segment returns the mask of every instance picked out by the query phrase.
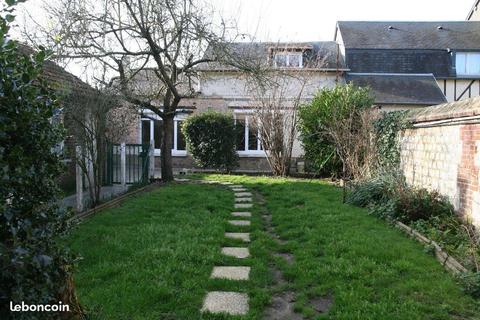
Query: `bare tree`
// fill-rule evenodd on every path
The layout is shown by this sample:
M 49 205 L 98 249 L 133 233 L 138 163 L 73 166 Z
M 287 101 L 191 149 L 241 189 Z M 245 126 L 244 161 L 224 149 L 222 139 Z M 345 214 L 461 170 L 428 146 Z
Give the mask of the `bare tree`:
M 305 45 L 275 43 L 277 44 L 268 44 L 268 49 L 266 53 L 267 59 L 251 58 L 262 53 L 264 57 L 266 52 L 259 53 L 258 49 L 247 55 L 248 59 L 240 59 L 234 60 L 247 75 L 247 90 L 252 97 L 256 106 L 254 113 L 254 118 L 259 130 L 261 143 L 266 153 L 267 159 L 274 175 L 285 176 L 289 174 L 291 164 L 293 145 L 297 138 L 298 108 L 314 93 L 307 91 L 318 86 L 314 80 L 318 72 L 327 65 L 327 61 L 331 58 L 328 52 L 317 52 L 301 63 L 303 59 L 299 59 L 299 65 L 293 68 L 276 66 L 274 61 L 276 53 L 284 54 L 294 52 L 304 56 Z M 309 52 L 313 49 L 308 47 Z
M 95 0 L 60 0 L 46 6 L 47 11 L 53 20 L 52 24 L 57 26 L 54 30 L 42 28 L 43 38 L 55 46 L 58 57 L 77 59 L 99 66 L 99 70 L 105 70 L 101 77 L 95 78 L 102 84 L 109 87 L 116 87 L 126 101 L 139 110 L 151 110 L 163 120 L 163 137 L 161 149 L 161 162 L 162 180 L 173 180 L 171 152 L 174 118 L 181 101 L 196 96 L 197 75 L 196 68 L 199 64 L 212 61 L 218 58 L 212 51 L 208 58 L 203 55 L 208 47 L 217 49 L 217 44 L 226 42 L 227 34 L 230 30 L 225 22 L 199 0 L 111 0 L 99 2 Z
M 257 104 L 253 114 L 254 122 L 257 125 L 262 146 L 266 153 L 267 159 L 274 175 L 277 176 L 288 176 L 291 164 L 293 145 L 297 135 L 297 111 L 304 98 L 304 90 L 309 78 L 304 75 L 293 75 L 284 71 L 280 71 L 268 70 L 262 77 L 257 73 L 250 74 L 248 84 L 249 90 L 255 103 Z

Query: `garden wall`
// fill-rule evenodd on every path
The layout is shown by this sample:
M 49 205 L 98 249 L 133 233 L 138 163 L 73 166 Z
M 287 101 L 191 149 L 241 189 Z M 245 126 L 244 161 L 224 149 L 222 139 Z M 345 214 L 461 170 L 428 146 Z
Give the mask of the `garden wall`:
M 480 159 L 480 97 L 426 108 L 416 112 L 411 117 L 414 126 L 405 132 L 400 140 L 402 169 L 407 180 L 410 184 L 432 190 L 436 190 L 448 197 L 460 215 L 471 220 L 475 225 L 480 225 L 480 194 L 479 181 Z

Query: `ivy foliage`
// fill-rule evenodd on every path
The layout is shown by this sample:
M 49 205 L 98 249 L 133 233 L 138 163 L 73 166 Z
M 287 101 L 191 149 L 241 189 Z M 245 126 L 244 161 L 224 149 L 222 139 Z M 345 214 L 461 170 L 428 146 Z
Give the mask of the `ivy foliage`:
M 385 171 L 398 169 L 400 162 L 400 133 L 412 125 L 407 119 L 408 111 L 402 110 L 404 111 L 383 112 L 382 117 L 375 121 L 374 125 L 375 131 L 378 162 L 381 169 Z
M 211 168 L 229 172 L 238 165 L 238 157 L 236 151 L 236 140 L 237 136 L 233 118 L 230 114 L 228 114 L 212 111 L 207 112 L 191 116 L 183 122 L 182 129 L 186 139 L 188 149 L 197 165 L 203 168 Z
M 305 152 L 305 157 L 307 161 L 309 170 L 322 175 L 340 176 L 342 171 L 342 163 L 336 152 L 334 144 L 331 138 L 325 130 L 329 123 L 347 118 L 350 114 L 372 106 L 373 101 L 368 88 L 360 88 L 350 84 L 346 85 L 338 85 L 333 88 L 324 88 L 319 90 L 311 102 L 302 106 L 299 111 L 299 126 L 300 136 Z
M 65 290 L 72 259 L 62 246 L 58 244 L 58 237 L 66 232 L 69 213 L 58 209 L 58 189 L 55 181 L 62 171 L 62 167 L 59 157 L 52 149 L 62 140 L 63 129 L 52 120 L 60 106 L 55 95 L 41 78 L 42 68 L 47 52 L 43 50 L 31 55 L 25 55 L 19 51 L 17 43 L 8 38 L 9 24 L 13 19 L 15 1 L 7 1 L 7 5 L 0 15 L 0 164 L 1 172 L 0 195 L 0 319 L 8 319 L 13 316 L 8 312 L 9 303 L 46 304 L 60 301 Z M 43 313 L 17 312 L 14 319 L 32 319 L 59 318 L 53 313 Z

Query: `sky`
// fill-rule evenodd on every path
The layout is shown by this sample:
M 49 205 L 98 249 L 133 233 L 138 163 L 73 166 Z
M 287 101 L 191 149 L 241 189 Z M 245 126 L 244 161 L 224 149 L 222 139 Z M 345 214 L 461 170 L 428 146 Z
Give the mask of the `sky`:
M 383 21 L 388 20 L 409 20 L 430 21 L 463 20 L 464 21 L 475 0 L 403 0 L 397 1 L 387 0 L 263 0 L 210 0 L 215 7 L 227 16 L 238 16 L 240 29 L 251 34 L 255 34 L 258 40 L 269 41 L 306 41 L 333 40 L 336 21 L 347 20 Z
M 333 40 L 336 21 L 349 20 L 378 21 L 392 20 L 425 21 L 440 21 L 463 20 L 464 21 L 475 0 L 402 0 L 398 1 L 388 0 L 252 0 L 203 0 L 210 3 L 216 12 L 225 18 L 236 20 L 240 32 L 254 35 L 254 39 L 258 41 L 324 41 Z M 45 23 L 45 15 L 41 9 L 43 0 L 29 0 L 23 5 L 35 20 Z M 88 81 L 88 76 L 74 64 L 66 66 L 67 70 Z M 16 21 L 20 23 L 24 19 L 20 16 Z

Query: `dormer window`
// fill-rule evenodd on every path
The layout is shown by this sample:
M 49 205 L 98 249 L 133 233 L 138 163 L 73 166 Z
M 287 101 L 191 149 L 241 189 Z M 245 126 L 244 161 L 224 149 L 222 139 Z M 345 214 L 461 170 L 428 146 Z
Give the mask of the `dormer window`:
M 480 52 L 456 52 L 456 69 L 457 75 L 471 76 L 475 75 L 476 76 L 480 75 Z
M 302 52 L 286 51 L 276 51 L 278 52 L 274 52 L 273 63 L 274 61 L 274 66 L 278 68 L 302 68 L 303 66 L 303 56 Z

